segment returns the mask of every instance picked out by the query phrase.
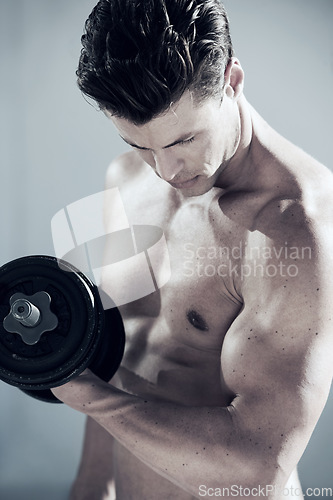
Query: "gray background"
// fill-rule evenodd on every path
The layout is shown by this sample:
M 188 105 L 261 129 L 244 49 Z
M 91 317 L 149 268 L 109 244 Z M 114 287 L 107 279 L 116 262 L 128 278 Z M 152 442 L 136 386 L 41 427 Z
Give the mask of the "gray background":
M 74 74 L 80 48 L 80 38 L 85 20 L 96 0 L 0 0 L 1 100 L 0 159 L 1 163 L 0 204 L 0 265 L 19 256 L 34 254 L 53 254 L 50 222 L 53 215 L 65 205 L 103 189 L 105 169 L 113 157 L 124 151 L 125 147 L 105 117 L 85 102 L 76 86 Z M 332 118 L 333 60 L 332 23 L 333 4 L 332 0 L 226 0 L 236 52 L 246 72 L 245 93 L 248 99 L 277 130 L 332 169 Z M 84 421 L 83 416 L 62 405 L 50 405 L 33 400 L 14 388 L 0 382 L 0 500 L 65 500 L 79 461 Z M 332 474 L 333 455 L 332 428 L 333 403 L 331 397 L 299 466 L 304 487 L 333 487 Z

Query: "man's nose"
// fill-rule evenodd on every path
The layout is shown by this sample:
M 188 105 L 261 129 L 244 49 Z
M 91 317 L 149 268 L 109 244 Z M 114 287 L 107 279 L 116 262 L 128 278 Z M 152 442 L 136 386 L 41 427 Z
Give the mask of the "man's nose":
M 183 169 L 184 165 L 184 161 L 170 149 L 166 149 L 158 152 L 154 153 L 155 169 L 157 173 L 162 179 L 166 181 L 170 181 L 175 178 L 178 173 Z

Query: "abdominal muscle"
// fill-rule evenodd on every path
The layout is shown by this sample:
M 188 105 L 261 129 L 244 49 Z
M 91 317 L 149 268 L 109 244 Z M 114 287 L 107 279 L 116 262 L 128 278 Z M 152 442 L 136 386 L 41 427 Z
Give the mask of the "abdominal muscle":
M 186 321 L 176 317 L 174 323 L 168 320 L 168 315 L 147 319 L 126 319 L 126 312 L 122 310 L 126 331 L 126 350 L 122 364 L 111 383 L 121 390 L 152 400 L 168 401 L 187 406 L 227 406 L 234 396 L 221 382 L 220 346 L 215 349 L 196 348 L 194 338 L 191 345 L 185 344 L 182 329 L 195 335 L 200 335 L 204 332 L 197 332 L 190 324 L 186 325 Z M 118 500 L 158 500 L 190 500 L 195 498 L 180 487 L 155 472 L 139 460 L 119 443 L 114 442 L 114 478 Z M 178 323 L 177 331 L 171 326 Z
M 102 499 L 105 500 L 191 500 L 204 497 L 208 498 L 212 497 L 221 497 L 228 498 L 226 487 L 223 483 L 223 474 L 221 474 L 221 484 L 219 489 L 214 489 L 214 495 L 212 495 L 212 489 L 203 476 L 199 484 L 204 487 L 198 490 L 198 495 L 194 496 L 188 493 L 167 479 L 159 475 L 140 461 L 121 445 L 115 441 L 114 448 L 114 462 L 113 479 L 109 484 L 109 494 Z M 299 500 L 303 499 L 302 488 L 298 476 L 297 469 L 295 469 L 289 479 L 281 495 L 265 496 L 271 500 Z M 233 486 L 233 491 L 241 492 L 242 484 Z M 244 490 L 246 498 L 259 498 L 259 491 L 257 496 L 249 497 L 245 489 Z M 260 487 L 265 491 L 266 485 L 258 485 L 258 492 Z M 268 485 L 267 493 L 271 491 L 270 485 Z M 224 487 L 224 495 L 221 494 Z M 203 494 L 207 491 L 207 495 Z M 235 494 L 231 498 L 234 498 Z

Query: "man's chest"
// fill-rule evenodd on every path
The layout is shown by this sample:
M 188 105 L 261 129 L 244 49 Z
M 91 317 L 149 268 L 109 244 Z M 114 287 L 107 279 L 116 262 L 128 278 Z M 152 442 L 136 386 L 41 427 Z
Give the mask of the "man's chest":
M 170 270 L 169 281 L 152 293 L 120 307 L 126 330 L 126 347 L 123 362 L 118 374 L 118 386 L 136 394 L 174 399 L 198 405 L 203 397 L 212 402 L 221 397 L 220 374 L 220 356 L 224 335 L 241 308 L 241 301 L 234 289 L 229 271 L 231 260 L 229 242 L 224 240 L 218 227 L 219 208 L 216 193 L 186 201 L 176 207 L 170 205 L 170 200 L 164 199 L 157 203 L 137 204 L 123 194 L 123 200 L 130 222 L 134 225 L 157 225 L 164 233 Z M 165 271 L 163 264 L 161 272 Z

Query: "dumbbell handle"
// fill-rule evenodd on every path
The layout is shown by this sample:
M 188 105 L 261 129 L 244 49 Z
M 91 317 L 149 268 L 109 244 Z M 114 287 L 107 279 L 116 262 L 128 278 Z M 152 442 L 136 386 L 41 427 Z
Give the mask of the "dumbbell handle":
M 12 304 L 10 313 L 11 313 L 13 317 L 23 325 L 27 327 L 33 327 L 37 325 L 40 320 L 40 315 L 41 317 L 40 311 L 36 306 L 26 299 L 21 298 L 18 299 Z

